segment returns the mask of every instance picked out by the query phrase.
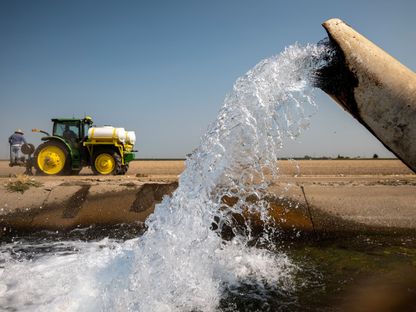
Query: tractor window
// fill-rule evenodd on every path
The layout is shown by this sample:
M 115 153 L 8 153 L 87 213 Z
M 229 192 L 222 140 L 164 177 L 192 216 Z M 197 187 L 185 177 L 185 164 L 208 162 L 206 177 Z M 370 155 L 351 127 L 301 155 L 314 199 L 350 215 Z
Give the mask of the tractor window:
M 56 123 L 54 129 L 54 135 L 59 136 L 64 138 L 65 140 L 74 142 L 78 140 L 79 138 L 79 125 L 76 123 Z

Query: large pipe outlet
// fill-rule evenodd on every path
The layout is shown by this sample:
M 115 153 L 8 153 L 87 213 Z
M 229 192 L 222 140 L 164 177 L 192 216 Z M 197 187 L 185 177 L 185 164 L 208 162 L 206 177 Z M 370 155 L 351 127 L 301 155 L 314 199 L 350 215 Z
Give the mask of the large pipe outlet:
M 322 24 L 328 33 L 331 42 L 337 51 L 336 59 L 331 66 L 319 73 L 321 78 L 318 86 L 350 113 L 411 169 L 416 173 L 416 74 L 369 40 L 339 19 L 330 19 Z

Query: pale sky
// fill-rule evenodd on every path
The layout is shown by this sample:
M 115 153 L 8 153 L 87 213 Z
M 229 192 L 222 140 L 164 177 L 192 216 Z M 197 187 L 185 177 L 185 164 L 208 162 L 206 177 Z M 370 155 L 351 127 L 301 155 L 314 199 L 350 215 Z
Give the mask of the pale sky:
M 231 90 L 234 81 L 262 59 L 277 54 L 286 46 L 295 43 L 317 42 L 327 35 L 320 24 L 331 17 L 339 17 L 412 69 L 416 69 L 416 1 L 239 1 L 235 0 L 201 1 L 28 1 L 0 0 L 0 158 L 8 158 L 8 136 L 17 128 L 24 129 L 28 140 L 38 146 L 40 135 L 29 132 L 33 127 L 51 131 L 50 118 L 91 115 L 97 125 L 111 124 L 136 131 L 138 158 L 182 158 L 196 147 L 207 126 L 214 120 L 227 92 Z M 372 156 L 375 152 L 382 157 L 393 156 L 358 123 L 325 94 L 317 90 L 318 113 L 312 118 L 310 129 L 303 134 L 298 142 L 288 144 L 281 156 L 325 155 Z

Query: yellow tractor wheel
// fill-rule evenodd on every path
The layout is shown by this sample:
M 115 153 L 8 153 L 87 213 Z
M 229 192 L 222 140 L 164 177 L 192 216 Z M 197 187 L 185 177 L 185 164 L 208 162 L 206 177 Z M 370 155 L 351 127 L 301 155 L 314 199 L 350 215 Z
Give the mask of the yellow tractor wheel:
M 42 144 L 36 149 L 34 157 L 35 166 L 37 174 L 48 175 L 56 175 L 69 174 L 70 163 L 69 154 L 65 145 L 59 142 L 53 141 L 49 141 Z
M 92 162 L 92 169 L 95 174 L 108 175 L 115 175 L 119 173 L 122 164 L 120 155 L 116 152 L 112 150 L 101 150 L 94 154 Z

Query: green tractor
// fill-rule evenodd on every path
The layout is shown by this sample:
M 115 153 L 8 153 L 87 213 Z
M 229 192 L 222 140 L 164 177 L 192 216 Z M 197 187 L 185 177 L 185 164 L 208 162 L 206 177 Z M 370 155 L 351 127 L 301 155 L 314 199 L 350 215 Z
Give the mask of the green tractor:
M 79 173 L 83 167 L 90 166 L 95 174 L 110 175 L 122 175 L 126 173 L 128 169 L 130 161 L 134 159 L 134 152 L 133 148 L 135 141 L 135 133 L 132 131 L 125 131 L 124 128 L 116 128 L 108 126 L 104 127 L 94 127 L 91 117 L 86 117 L 82 119 L 68 118 L 58 118 L 52 119 L 53 125 L 52 135 L 42 130 L 34 129 L 33 132 L 40 132 L 47 135 L 40 140 L 45 141 L 35 149 L 32 163 L 36 170 L 36 174 L 45 175 L 74 175 Z

